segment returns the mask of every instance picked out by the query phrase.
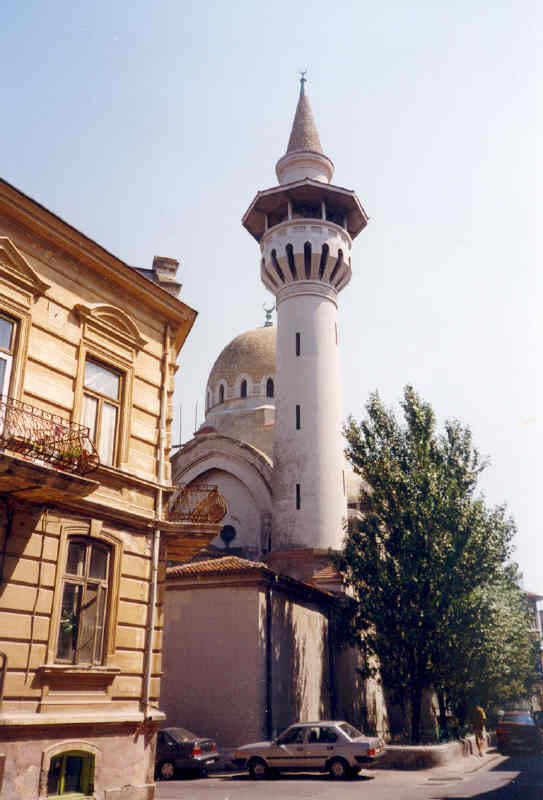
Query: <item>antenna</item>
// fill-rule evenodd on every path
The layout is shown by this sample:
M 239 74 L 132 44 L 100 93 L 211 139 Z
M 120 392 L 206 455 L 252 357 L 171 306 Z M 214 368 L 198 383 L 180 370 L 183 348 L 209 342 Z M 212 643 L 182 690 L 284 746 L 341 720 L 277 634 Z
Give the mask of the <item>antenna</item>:
M 195 408 L 194 428 L 194 432 L 196 432 L 197 428 L 198 408 L 198 401 L 196 401 Z
M 180 403 L 179 418 L 179 441 L 181 444 L 183 440 L 182 435 L 182 415 L 183 405 L 184 404 Z

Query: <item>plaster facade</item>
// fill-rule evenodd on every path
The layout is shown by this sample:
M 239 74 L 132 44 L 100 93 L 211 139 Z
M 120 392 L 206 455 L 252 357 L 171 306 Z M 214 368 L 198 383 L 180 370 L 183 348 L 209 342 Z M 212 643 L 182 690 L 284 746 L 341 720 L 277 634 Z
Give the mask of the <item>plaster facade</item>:
M 160 258 L 156 269 L 137 272 L 15 188 L 0 181 L 0 309 L 2 380 L 0 404 L 0 751 L 5 765 L 0 785 L 0 800 L 29 800 L 66 794 L 71 780 L 81 796 L 110 800 L 122 797 L 149 799 L 154 795 L 154 744 L 156 728 L 164 717 L 159 709 L 163 630 L 163 589 L 168 548 L 175 543 L 187 559 L 218 533 L 218 525 L 170 521 L 164 510 L 173 491 L 167 454 L 170 446 L 171 403 L 176 359 L 197 314 L 176 297 L 179 287 L 172 272 L 174 260 Z M 72 774 L 66 774 L 69 752 Z

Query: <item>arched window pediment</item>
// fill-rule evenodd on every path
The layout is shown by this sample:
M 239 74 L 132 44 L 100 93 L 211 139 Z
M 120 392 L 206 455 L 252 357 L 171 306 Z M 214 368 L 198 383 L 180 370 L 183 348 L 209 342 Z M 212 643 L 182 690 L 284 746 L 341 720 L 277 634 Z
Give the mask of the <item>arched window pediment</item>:
M 140 350 L 146 345 L 147 341 L 140 333 L 136 324 L 130 316 L 120 308 L 107 304 L 78 304 L 73 308 L 80 318 L 88 325 L 96 327 L 104 333 L 120 338 L 136 350 Z

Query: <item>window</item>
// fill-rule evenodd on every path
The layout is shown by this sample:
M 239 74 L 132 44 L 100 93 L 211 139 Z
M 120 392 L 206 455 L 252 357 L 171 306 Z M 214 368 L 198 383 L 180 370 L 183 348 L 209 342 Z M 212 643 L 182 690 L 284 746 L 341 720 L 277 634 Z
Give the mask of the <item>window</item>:
M 301 429 L 301 407 L 300 405 L 296 405 L 296 429 L 299 430 Z
M 301 352 L 301 333 L 297 332 L 295 336 L 296 348 L 296 356 L 300 356 Z
M 219 403 L 224 403 L 225 392 L 224 389 L 224 385 L 220 384 L 222 385 L 219 388 Z
M 108 546 L 98 541 L 76 538 L 69 539 L 63 585 L 62 599 L 57 647 L 57 661 L 72 663 L 99 664 L 103 662 L 104 642 L 104 628 L 107 610 L 111 552 Z
M 60 754 L 51 758 L 47 779 L 47 797 L 55 797 L 69 795 L 77 797 L 79 795 L 83 796 L 88 795 L 94 791 L 93 785 L 94 779 L 94 755 L 81 751 L 75 750 Z
M 14 347 L 15 339 L 15 322 L 4 316 L 0 316 L 0 395 L 9 395 L 9 389 Z
M 241 383 L 240 392 L 241 398 L 246 398 L 247 396 L 247 382 L 244 378 Z
M 268 378 L 266 385 L 266 396 L 270 398 L 274 398 L 274 383 L 272 379 Z
M 299 743 L 304 741 L 305 735 L 305 728 L 301 727 L 294 727 L 289 729 L 283 734 L 279 737 L 278 742 L 281 744 L 286 744 Z
M 296 486 L 296 509 L 299 510 L 301 509 L 301 484 L 297 483 Z
M 121 391 L 121 378 L 120 374 L 88 359 L 85 364 L 84 385 L 84 398 L 82 424 L 88 427 L 90 432 L 90 437 L 97 449 L 101 462 L 107 465 L 113 465 L 116 457 L 117 443 L 117 435 L 120 411 Z

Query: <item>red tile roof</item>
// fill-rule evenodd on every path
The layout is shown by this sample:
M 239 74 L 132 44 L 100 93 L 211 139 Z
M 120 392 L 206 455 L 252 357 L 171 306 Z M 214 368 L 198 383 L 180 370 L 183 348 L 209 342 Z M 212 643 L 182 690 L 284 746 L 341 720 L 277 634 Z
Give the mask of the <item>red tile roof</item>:
M 220 558 L 214 558 L 209 560 L 184 564 L 167 568 L 167 575 L 172 576 L 220 575 L 231 574 L 251 573 L 258 572 L 263 570 L 270 571 L 266 564 L 262 562 L 253 562 L 237 556 L 227 556 Z
M 333 581 L 342 582 L 342 576 L 337 572 L 333 566 L 329 565 L 313 573 L 312 580 L 321 582 L 328 581 Z

